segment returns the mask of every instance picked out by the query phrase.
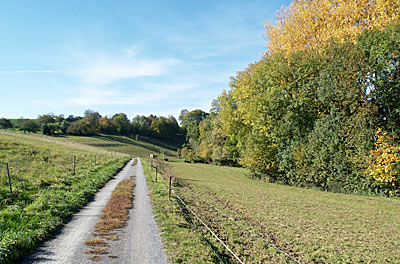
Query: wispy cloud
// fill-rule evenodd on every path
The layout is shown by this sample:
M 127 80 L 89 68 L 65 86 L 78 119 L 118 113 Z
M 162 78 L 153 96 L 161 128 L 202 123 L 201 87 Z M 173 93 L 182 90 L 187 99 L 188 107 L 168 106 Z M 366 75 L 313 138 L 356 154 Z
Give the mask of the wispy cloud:
M 62 71 L 52 70 L 0 70 L 0 73 L 5 74 L 11 74 L 28 73 L 58 73 Z
M 159 76 L 163 74 L 172 67 L 178 64 L 178 60 L 173 58 L 161 59 L 142 59 L 135 57 L 137 53 L 136 49 L 132 48 L 125 50 L 123 55 L 112 56 L 108 55 L 95 56 L 87 58 L 85 62 L 81 63 L 81 66 L 73 70 L 74 75 L 76 75 L 88 84 L 105 85 L 118 80 L 136 78 L 146 76 Z
M 77 95 L 66 99 L 67 102 L 79 106 L 91 107 L 109 105 L 129 105 L 142 106 L 155 104 L 160 105 L 163 100 L 167 100 L 174 94 L 180 93 L 184 91 L 189 90 L 194 86 L 190 83 L 180 83 L 178 84 L 148 84 L 134 91 L 124 91 L 116 89 L 110 90 L 109 88 L 89 87 L 81 89 Z

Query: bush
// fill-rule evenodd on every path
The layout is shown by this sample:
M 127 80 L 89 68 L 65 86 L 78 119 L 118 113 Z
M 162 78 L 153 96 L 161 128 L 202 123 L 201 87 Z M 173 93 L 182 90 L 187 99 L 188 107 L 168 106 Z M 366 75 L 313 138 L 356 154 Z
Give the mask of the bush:
M 27 120 L 23 122 L 20 128 L 22 130 L 28 132 L 36 133 L 37 132 L 40 130 L 38 123 L 33 120 Z
M 388 136 L 387 132 L 383 131 L 379 128 L 376 133 L 376 149 L 371 150 L 371 160 L 367 169 L 367 173 L 386 188 L 385 193 L 391 195 L 395 195 L 400 193 L 399 187 L 400 185 L 400 146 L 395 146 L 393 140 Z

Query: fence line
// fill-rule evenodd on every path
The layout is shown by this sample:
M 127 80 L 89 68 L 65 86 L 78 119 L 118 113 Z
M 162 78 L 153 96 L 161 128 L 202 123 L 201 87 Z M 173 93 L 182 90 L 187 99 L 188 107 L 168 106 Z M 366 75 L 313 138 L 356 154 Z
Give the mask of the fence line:
M 228 247 L 213 231 L 197 216 L 188 206 L 173 189 L 172 191 L 175 195 L 183 204 L 202 224 L 222 245 L 235 257 L 235 259 L 239 261 L 239 263 L 244 264 L 244 262 Z
M 171 191 L 186 208 L 207 230 L 224 246 L 239 263 L 244 264 L 244 263 L 228 246 L 208 227 L 200 218 L 194 211 L 190 209 L 190 208 L 176 192 L 171 187 Z
M 94 168 L 102 162 L 108 162 L 114 159 L 106 156 L 102 157 L 95 155 L 89 155 L 83 154 L 85 155 L 71 155 L 72 161 L 67 157 L 63 157 L 62 161 L 56 160 L 52 161 L 52 159 L 44 157 L 43 160 L 24 157 L 5 159 L 0 160 L 0 186 L 8 186 L 11 196 L 15 188 L 17 190 L 21 189 L 24 190 L 28 185 L 32 183 L 32 179 L 48 176 L 48 173 L 60 173 L 67 177 L 64 173 L 74 175 L 78 173 L 78 168 L 87 169 Z M 81 159 L 85 160 L 85 165 L 78 166 Z M 39 164 L 38 166 L 34 166 L 35 164 Z
M 214 206 L 209 203 L 198 194 L 191 189 L 187 187 L 190 191 L 196 195 L 199 199 L 224 216 L 230 220 L 235 223 L 239 226 L 243 228 L 250 233 L 251 233 L 267 244 L 283 254 L 287 257 L 291 259 L 293 261 L 297 263 L 300 263 L 293 257 L 280 248 L 264 238 L 259 234 L 240 223 L 234 218 L 231 216 L 221 211 L 221 210 Z
M 223 260 L 222 260 L 218 253 L 218 252 L 215 251 L 213 247 L 204 237 L 197 228 L 193 221 L 191 221 L 191 219 L 187 217 L 183 210 L 182 206 L 178 203 L 176 203 L 179 207 L 182 214 L 187 221 L 188 222 L 191 224 L 195 231 L 199 234 L 202 239 L 211 249 L 217 257 L 221 263 L 227 263 Z M 174 207 L 176 208 L 175 205 Z
M 188 189 L 197 196 L 197 197 L 208 205 L 215 210 L 239 226 L 243 228 L 248 232 L 251 233 L 270 246 L 279 252 L 283 254 L 291 260 L 297 263 L 301 263 L 299 261 L 279 247 L 262 237 L 261 235 L 242 224 L 237 221 L 236 219 L 229 215 L 223 212 L 219 209 L 209 203 L 185 184 L 181 181 L 179 181 L 179 185 L 180 184 Z M 199 219 L 199 220 L 217 239 L 227 248 L 229 252 L 235 256 L 236 256 L 208 227 L 204 224 L 204 223 L 183 201 L 171 186 L 170 189 L 175 195 L 188 209 L 195 217 Z M 244 263 L 240 261 L 240 259 L 239 258 L 240 263 Z
M 221 259 L 220 255 L 215 251 L 213 247 L 204 237 L 197 228 L 194 222 L 189 218 L 187 216 L 184 212 L 184 211 L 180 203 L 176 202 L 172 200 L 172 202 L 177 204 L 179 207 L 181 212 L 184 217 L 189 223 L 205 242 L 211 249 L 220 261 L 220 262 L 225 263 L 226 263 L 225 261 Z M 164 177 L 161 177 L 163 182 L 165 183 Z M 170 189 L 165 189 L 166 193 L 168 191 L 169 193 Z M 176 210 L 177 208 L 173 205 Z M 173 193 L 176 195 L 177 195 L 175 192 Z

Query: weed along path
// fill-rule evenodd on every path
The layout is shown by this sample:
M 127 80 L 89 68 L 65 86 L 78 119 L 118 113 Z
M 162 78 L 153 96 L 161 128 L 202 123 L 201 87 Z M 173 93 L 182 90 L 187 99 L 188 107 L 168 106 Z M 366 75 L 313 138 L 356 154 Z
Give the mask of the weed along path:
M 121 248 L 121 254 L 114 263 L 130 263 L 153 264 L 162 264 L 167 262 L 162 246 L 161 238 L 153 214 L 143 169 L 143 168 L 139 158 L 136 168 L 136 183 L 134 203 L 133 207 L 129 212 L 130 218 L 127 224 L 124 228 L 123 233 L 118 241 L 116 241 L 115 246 Z
M 149 202 L 143 169 L 139 159 L 136 166 L 132 166 L 134 161 L 132 159 L 125 167 L 96 194 L 91 202 L 77 213 L 73 217 L 59 232 L 54 238 L 44 243 L 36 249 L 36 252 L 28 256 L 20 262 L 24 264 L 31 263 L 95 263 L 98 261 L 100 263 L 167 263 L 162 247 L 161 239 L 152 212 L 151 206 Z M 96 224 L 99 220 L 103 209 L 107 204 L 114 191 L 120 182 L 129 180 L 132 181 L 134 175 L 136 184 L 134 191 L 134 197 L 133 206 L 128 213 L 129 217 L 124 227 L 116 229 L 113 233 L 108 233 L 107 239 L 103 238 L 104 244 L 91 247 L 88 246 L 88 241 L 100 240 L 95 231 Z M 97 254 L 89 254 L 87 253 L 94 248 Z

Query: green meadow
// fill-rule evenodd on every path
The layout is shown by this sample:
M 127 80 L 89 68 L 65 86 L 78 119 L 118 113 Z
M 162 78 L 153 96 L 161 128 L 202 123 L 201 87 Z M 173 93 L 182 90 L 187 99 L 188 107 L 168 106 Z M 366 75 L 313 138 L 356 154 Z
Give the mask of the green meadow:
M 247 178 L 248 173 L 245 169 L 201 164 L 191 164 L 179 162 L 169 162 L 171 173 L 177 180 L 173 187 L 189 206 L 228 246 L 244 263 L 400 263 L 400 250 L 398 243 L 400 236 L 400 199 L 390 198 L 333 193 L 261 182 Z M 175 202 L 169 203 L 166 182 L 160 180 L 156 183 L 154 174 L 147 169 L 149 185 L 152 191 L 153 200 L 170 258 L 173 263 L 219 263 L 218 255 L 223 261 L 236 263 L 231 254 L 197 222 L 197 231 L 188 223 L 197 220 L 190 213 L 186 212 L 187 221 L 182 215 L 179 208 L 174 207 Z M 202 235 L 206 239 L 200 239 Z

